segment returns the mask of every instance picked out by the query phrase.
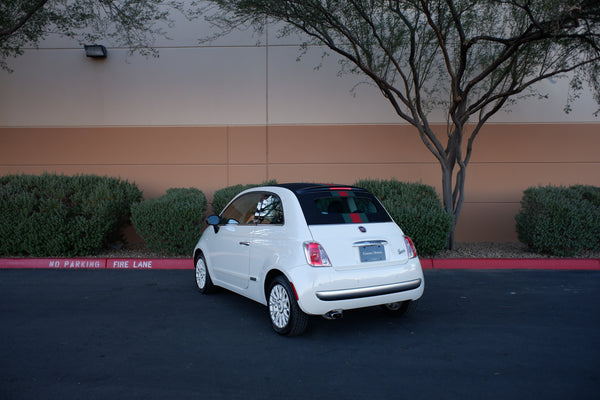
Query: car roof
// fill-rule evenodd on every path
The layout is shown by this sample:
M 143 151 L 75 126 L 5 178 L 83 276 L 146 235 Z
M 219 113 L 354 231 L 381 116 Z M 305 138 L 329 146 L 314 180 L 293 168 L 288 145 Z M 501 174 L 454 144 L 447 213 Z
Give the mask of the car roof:
M 272 186 L 285 188 L 291 191 L 297 195 L 311 192 L 328 191 L 332 190 L 355 191 L 359 191 L 366 192 L 366 190 L 361 188 L 349 185 L 328 184 L 308 183 L 285 183 L 283 184 L 277 184 Z
M 280 188 L 290 191 L 298 200 L 306 221 L 307 225 L 334 225 L 356 223 L 363 223 L 392 222 L 391 218 L 381 203 L 368 190 L 349 185 L 304 183 L 288 183 L 269 186 L 273 188 Z

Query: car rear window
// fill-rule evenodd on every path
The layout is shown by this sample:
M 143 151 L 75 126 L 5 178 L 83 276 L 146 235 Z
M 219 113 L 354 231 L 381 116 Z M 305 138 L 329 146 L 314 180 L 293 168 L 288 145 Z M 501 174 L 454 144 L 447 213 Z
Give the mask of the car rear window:
M 297 194 L 308 225 L 337 224 L 351 224 L 381 222 L 390 222 L 391 218 L 377 199 L 370 193 L 366 191 L 326 189 L 322 190 L 309 191 Z

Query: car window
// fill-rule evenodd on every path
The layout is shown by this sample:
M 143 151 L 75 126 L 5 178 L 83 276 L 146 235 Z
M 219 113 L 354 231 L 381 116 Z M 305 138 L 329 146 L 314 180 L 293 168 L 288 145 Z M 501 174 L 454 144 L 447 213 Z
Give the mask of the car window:
M 299 195 L 299 199 L 308 225 L 327 224 L 344 224 L 378 222 L 390 222 L 391 218 L 377 199 L 371 194 L 364 191 L 358 192 L 348 191 L 323 190 L 319 191 L 304 193 Z
M 241 196 L 235 200 L 225 209 L 221 215 L 221 224 L 238 224 L 242 225 L 257 224 L 283 224 L 283 210 L 280 198 L 276 195 L 271 193 L 254 192 Z
M 253 192 L 241 196 L 234 200 L 221 214 L 221 223 L 225 224 L 230 223 L 235 223 L 243 225 L 254 224 L 255 214 L 257 209 L 257 205 L 262 199 L 263 194 L 260 192 Z
M 262 224 L 283 224 L 284 221 L 284 217 L 282 205 L 280 198 L 276 195 L 271 193 L 265 193 L 263 197 L 256 207 L 255 218 L 256 222 Z

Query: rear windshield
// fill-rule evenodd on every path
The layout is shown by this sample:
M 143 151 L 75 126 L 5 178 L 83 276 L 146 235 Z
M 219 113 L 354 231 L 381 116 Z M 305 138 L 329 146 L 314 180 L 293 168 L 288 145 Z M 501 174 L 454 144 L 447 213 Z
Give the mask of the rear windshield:
M 377 199 L 370 192 L 362 191 L 322 190 L 308 192 L 298 193 L 298 197 L 301 205 L 308 225 L 337 224 L 352 224 L 382 222 L 390 222 L 391 218 Z

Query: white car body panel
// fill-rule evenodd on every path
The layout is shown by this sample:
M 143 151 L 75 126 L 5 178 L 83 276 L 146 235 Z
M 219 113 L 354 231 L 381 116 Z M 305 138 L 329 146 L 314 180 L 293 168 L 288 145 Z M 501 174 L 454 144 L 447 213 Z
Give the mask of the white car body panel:
M 212 250 L 208 253 L 204 253 L 207 257 L 207 261 L 211 267 L 210 272 L 215 282 L 233 286 L 237 288 L 244 289 L 248 288 L 249 278 L 250 246 L 245 244 L 256 227 L 252 226 L 232 224 L 229 224 L 222 227 L 219 232 L 219 236 L 218 241 L 215 235 L 208 235 L 208 240 L 207 244 Z M 233 242 L 233 246 L 229 244 Z

